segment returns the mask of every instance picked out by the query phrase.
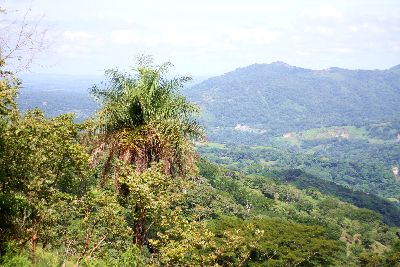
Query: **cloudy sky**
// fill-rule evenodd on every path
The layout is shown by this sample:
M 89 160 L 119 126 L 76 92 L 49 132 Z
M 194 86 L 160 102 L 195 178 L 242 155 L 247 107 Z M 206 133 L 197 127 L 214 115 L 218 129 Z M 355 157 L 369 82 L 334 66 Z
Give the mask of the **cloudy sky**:
M 32 9 L 28 17 L 33 20 L 45 15 L 40 24 L 47 29 L 47 48 L 37 59 L 31 70 L 40 73 L 101 73 L 105 68 L 116 67 L 124 68 L 132 65 L 136 54 L 150 54 L 159 62 L 170 61 L 174 63 L 176 72 L 195 76 L 219 74 L 254 63 L 266 63 L 281 61 L 297 66 L 316 69 L 321 69 L 333 66 L 355 69 L 382 69 L 400 64 L 400 0 L 338 0 L 332 1 L 314 0 L 281 0 L 277 1 L 261 0 L 128 0 L 68 0 L 1 0 L 0 5 L 9 10 L 21 10 Z

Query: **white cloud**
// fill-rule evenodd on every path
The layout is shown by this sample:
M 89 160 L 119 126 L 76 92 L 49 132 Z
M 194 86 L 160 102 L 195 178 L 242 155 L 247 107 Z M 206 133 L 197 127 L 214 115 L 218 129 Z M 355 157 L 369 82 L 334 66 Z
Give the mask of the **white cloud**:
M 213 29 L 215 31 L 206 33 L 202 31 L 193 32 L 189 31 L 184 31 L 166 30 L 157 32 L 156 29 L 149 33 L 144 33 L 140 31 L 135 31 L 131 29 L 120 29 L 112 31 L 110 37 L 112 43 L 120 45 L 141 45 L 152 46 L 165 45 L 196 48 L 202 48 L 206 49 L 226 47 L 237 44 L 255 44 L 259 45 L 272 43 L 278 40 L 280 34 L 276 31 L 272 31 L 261 27 L 233 27 L 228 29 Z
M 317 26 L 316 29 L 317 32 L 321 34 L 333 34 L 335 30 L 332 28 L 331 27 Z
M 364 23 L 362 26 L 365 32 L 367 32 L 371 34 L 379 35 L 383 35 L 386 31 L 385 31 L 384 27 L 381 26 L 376 24 L 370 23 Z
M 64 57 L 73 58 L 82 58 L 87 57 L 87 56 L 90 51 L 87 46 L 72 44 L 62 44 L 57 47 L 56 48 L 56 52 L 64 56 Z
M 173 61 L 177 67 L 177 72 L 200 74 L 221 73 L 256 62 L 268 62 L 280 60 L 303 67 L 316 68 L 324 68 L 331 66 L 366 68 L 377 68 L 398 64 L 399 60 L 400 28 L 399 1 L 392 0 L 370 1 L 352 1 L 346 0 L 324 1 L 267 1 L 263 0 L 239 1 L 219 0 L 190 1 L 174 0 L 169 1 L 153 0 L 122 1 L 117 5 L 111 1 L 97 1 L 95 6 L 92 1 L 61 1 L 35 0 L 34 10 L 47 15 L 43 20 L 46 24 L 54 25 L 47 31 L 54 36 L 50 50 L 56 54 L 44 57 L 40 63 L 46 65 L 50 58 L 62 62 L 54 72 L 63 72 L 67 63 L 74 72 L 89 71 L 99 68 L 99 62 L 106 62 L 110 66 L 129 66 L 128 58 L 139 52 L 153 54 L 156 59 Z M 17 9 L 23 9 L 28 0 L 9 1 Z M 77 63 L 79 58 L 83 58 L 87 65 Z M 132 17 L 132 10 L 138 11 Z
M 250 28 L 239 27 L 231 30 L 229 33 L 231 40 L 236 41 L 242 41 L 247 43 L 260 44 L 268 44 L 272 42 L 277 41 L 279 36 L 279 32 L 275 31 L 270 31 L 266 29 L 260 27 Z
M 136 43 L 140 41 L 139 37 L 136 33 L 131 30 L 116 30 L 111 33 L 111 41 L 116 44 L 120 44 L 124 45 L 129 44 Z
M 360 31 L 360 27 L 355 25 L 351 25 L 353 26 L 349 26 L 348 29 L 351 33 L 356 33 Z
M 334 52 L 343 53 L 349 53 L 353 51 L 353 50 L 352 48 L 344 47 L 337 47 L 339 48 L 334 48 L 333 50 Z
M 209 38 L 207 35 L 199 33 L 200 34 L 187 33 L 167 32 L 168 33 L 164 33 L 161 37 L 161 42 L 164 43 L 171 45 L 186 46 L 195 46 L 193 47 L 203 46 L 207 45 L 209 42 Z
M 320 19 L 324 20 L 328 19 L 333 20 L 341 20 L 344 16 L 344 14 L 337 8 L 333 6 L 329 5 L 323 5 L 305 12 L 307 16 L 313 19 Z
M 82 58 L 89 57 L 92 52 L 93 52 L 104 44 L 104 40 L 100 37 L 90 33 L 83 31 L 76 31 L 69 30 L 62 32 L 60 39 L 56 41 L 55 51 L 63 55 L 70 58 Z
M 94 36 L 86 32 L 82 31 L 71 31 L 67 30 L 69 31 L 64 31 L 62 35 L 63 39 L 67 41 L 71 41 L 73 42 L 77 41 L 81 42 L 82 41 L 86 41 L 94 38 Z
M 173 31 L 169 31 L 161 32 L 157 34 L 138 34 L 132 30 L 126 29 L 122 29 L 120 30 L 116 30 L 111 33 L 111 41 L 116 44 L 125 45 L 133 44 L 154 46 L 159 45 L 186 46 L 193 47 L 204 46 L 209 43 L 209 38 L 207 35 L 199 33 L 194 34 L 192 33 L 182 33 Z

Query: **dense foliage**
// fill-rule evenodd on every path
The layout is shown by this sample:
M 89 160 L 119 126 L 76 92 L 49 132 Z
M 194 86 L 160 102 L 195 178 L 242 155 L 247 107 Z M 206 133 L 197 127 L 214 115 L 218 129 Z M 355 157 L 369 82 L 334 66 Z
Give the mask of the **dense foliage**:
M 395 205 L 399 205 L 400 189 L 399 176 L 396 172 L 400 165 L 400 145 L 396 138 L 395 133 L 400 131 L 398 121 L 394 121 L 376 124 L 370 124 L 360 127 L 348 126 L 316 128 L 300 132 L 293 132 L 283 137 L 275 137 L 266 146 L 226 145 L 213 143 L 199 147 L 199 152 L 213 161 L 224 165 L 230 168 L 250 173 L 267 174 L 272 171 L 279 172 L 296 169 L 301 170 L 303 181 L 308 180 L 321 188 L 325 187 L 326 192 L 334 192 L 342 188 L 342 195 L 346 195 L 345 191 L 360 191 L 364 192 L 362 199 L 371 198 L 377 195 L 391 202 Z M 335 190 L 326 181 L 335 183 Z M 284 180 L 287 178 L 277 175 L 278 179 Z M 370 201 L 358 201 L 357 202 L 367 203 Z M 319 182 L 311 180 L 327 180 Z M 384 203 L 376 198 L 378 202 Z
M 268 236 L 274 236 L 275 233 L 285 239 L 285 234 L 289 233 L 284 245 L 279 246 L 280 250 L 275 251 L 278 255 L 269 255 L 268 249 L 255 252 L 260 247 L 268 248 L 268 237 L 261 237 L 255 246 L 252 253 L 264 253 L 265 258 L 260 261 L 272 265 L 277 260 L 276 266 L 292 265 L 296 260 L 294 255 L 305 253 L 302 259 L 312 256 L 312 246 L 304 248 L 308 252 L 302 251 L 301 240 L 308 238 L 301 232 L 307 229 L 313 232 L 313 237 L 318 237 L 323 239 L 308 240 L 309 244 L 322 242 L 319 245 L 330 247 L 325 251 L 317 251 L 324 254 L 325 263 L 320 262 L 315 265 L 353 266 L 359 264 L 359 258 L 366 255 L 380 255 L 382 264 L 386 254 L 385 249 L 398 241 L 396 234 L 396 228 L 391 228 L 382 222 L 380 215 L 370 210 L 357 208 L 350 204 L 341 201 L 336 198 L 322 194 L 314 188 L 308 188 L 304 190 L 300 190 L 293 186 L 280 183 L 273 179 L 265 176 L 255 175 L 248 176 L 202 161 L 200 165 L 200 174 L 207 178 L 211 186 L 218 190 L 220 195 L 228 195 L 232 200 L 245 209 L 244 213 L 235 215 L 244 219 L 242 224 L 261 225 L 258 229 L 266 232 Z M 237 219 L 231 218 L 231 223 L 222 218 L 222 228 L 234 225 Z M 290 230 L 283 231 L 280 227 L 286 227 L 284 220 L 302 225 L 289 225 Z M 259 259 L 255 256 L 249 260 L 249 264 L 255 262 Z M 283 248 L 292 247 L 286 256 Z M 288 256 L 291 259 L 283 262 L 278 261 Z M 280 241 L 277 237 L 273 244 L 278 245 Z M 271 218 L 278 218 L 282 221 L 271 221 Z M 224 205 L 228 208 L 224 212 L 226 213 L 232 205 Z M 264 228 L 269 224 L 271 225 L 268 231 Z M 305 225 L 312 226 L 311 228 L 301 228 Z M 307 262 L 306 266 L 314 264 Z M 336 243 L 327 241 L 341 241 Z M 264 239 L 267 244 L 262 244 Z M 292 242 L 294 247 L 289 246 Z
M 99 110 L 91 119 L 82 124 L 76 124 L 71 113 L 48 118 L 38 109 L 20 112 L 15 103 L 15 95 L 21 83 L 10 73 L 3 73 L 0 91 L 0 147 L 0 263 L 4 266 L 397 266 L 400 258 L 399 229 L 395 227 L 398 214 L 391 214 L 397 206 L 378 207 L 379 203 L 387 204 L 386 200 L 372 196 L 372 200 L 383 201 L 360 208 L 343 201 L 355 203 L 361 195 L 355 192 L 349 199 L 344 197 L 344 186 L 337 189 L 340 193 L 327 192 L 323 187 L 304 185 L 315 177 L 302 170 L 293 170 L 298 162 L 307 165 L 307 158 L 281 156 L 271 153 L 272 160 L 288 166 L 289 174 L 281 168 L 267 168 L 255 158 L 247 158 L 254 149 L 226 150 L 223 145 L 203 149 L 203 153 L 231 168 L 224 168 L 197 157 L 193 141 L 202 139 L 202 131 L 197 121 L 197 108 L 178 92 L 188 77 L 169 78 L 168 63 L 157 67 L 145 57 L 131 74 L 112 70 L 106 72 L 107 82 L 92 88 L 92 92 L 99 101 Z M 380 136 L 380 129 L 371 128 L 375 135 Z M 235 167 L 251 175 L 234 171 Z M 299 187 L 286 183 L 291 182 Z

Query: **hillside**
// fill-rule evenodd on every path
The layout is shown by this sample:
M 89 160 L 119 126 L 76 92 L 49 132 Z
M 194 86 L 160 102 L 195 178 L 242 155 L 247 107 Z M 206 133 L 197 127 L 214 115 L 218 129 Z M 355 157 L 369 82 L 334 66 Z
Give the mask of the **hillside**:
M 204 114 L 203 120 L 208 129 L 210 140 L 221 142 L 246 143 L 263 143 L 270 137 L 293 131 L 299 131 L 318 127 L 338 125 L 358 125 L 396 118 L 400 112 L 400 106 L 398 102 L 400 95 L 400 69 L 399 65 L 386 70 L 350 70 L 338 68 L 331 68 L 323 70 L 314 70 L 295 67 L 282 62 L 276 62 L 269 64 L 254 64 L 207 80 L 188 89 L 185 93 L 190 99 L 202 107 Z
M 396 134 L 400 132 L 400 121 L 394 121 L 377 124 L 367 124 L 361 127 L 349 126 L 315 128 L 304 131 L 287 133 L 283 136 L 271 138 L 269 144 L 253 146 L 245 145 L 211 143 L 199 146 L 199 151 L 203 156 L 216 163 L 221 164 L 231 169 L 252 174 L 258 174 L 269 175 L 273 173 L 275 178 L 293 183 L 300 188 L 306 188 L 311 185 L 323 192 L 334 195 L 345 201 L 353 203 L 357 206 L 370 208 L 384 214 L 380 208 L 395 205 L 400 207 L 400 187 L 398 170 L 400 166 L 400 143 Z M 296 179 L 287 179 L 285 172 L 299 169 Z M 378 199 L 372 201 L 373 195 L 384 198 L 393 204 L 386 203 L 382 205 L 377 203 L 382 201 Z M 352 196 L 351 190 L 357 191 L 357 196 Z M 297 176 L 302 176 L 298 180 Z

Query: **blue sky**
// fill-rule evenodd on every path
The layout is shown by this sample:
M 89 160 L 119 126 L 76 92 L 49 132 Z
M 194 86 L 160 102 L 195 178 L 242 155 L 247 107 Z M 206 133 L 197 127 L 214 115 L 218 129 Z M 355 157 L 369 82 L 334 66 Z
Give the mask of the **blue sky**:
M 282 61 L 295 66 L 317 69 L 322 69 L 334 66 L 355 69 L 382 69 L 400 64 L 400 1 L 378 0 L 374 1 L 362 0 L 329 1 L 295 0 L 270 1 L 266 0 L 175 0 L 163 1 L 149 0 L 145 1 L 59 0 L 7 0 L 2 0 L 0 4 L 9 10 L 33 8 L 29 18 L 34 19 L 44 15 L 41 26 L 47 29 L 47 38 L 48 48 L 37 57 L 35 64 L 31 66 L 31 71 L 42 73 L 95 74 L 111 67 L 127 68 L 133 64 L 135 56 L 143 53 L 153 55 L 157 62 L 171 61 L 175 66 L 175 72 L 196 76 L 220 74 L 241 67 L 255 63 L 269 63 L 275 61 Z

